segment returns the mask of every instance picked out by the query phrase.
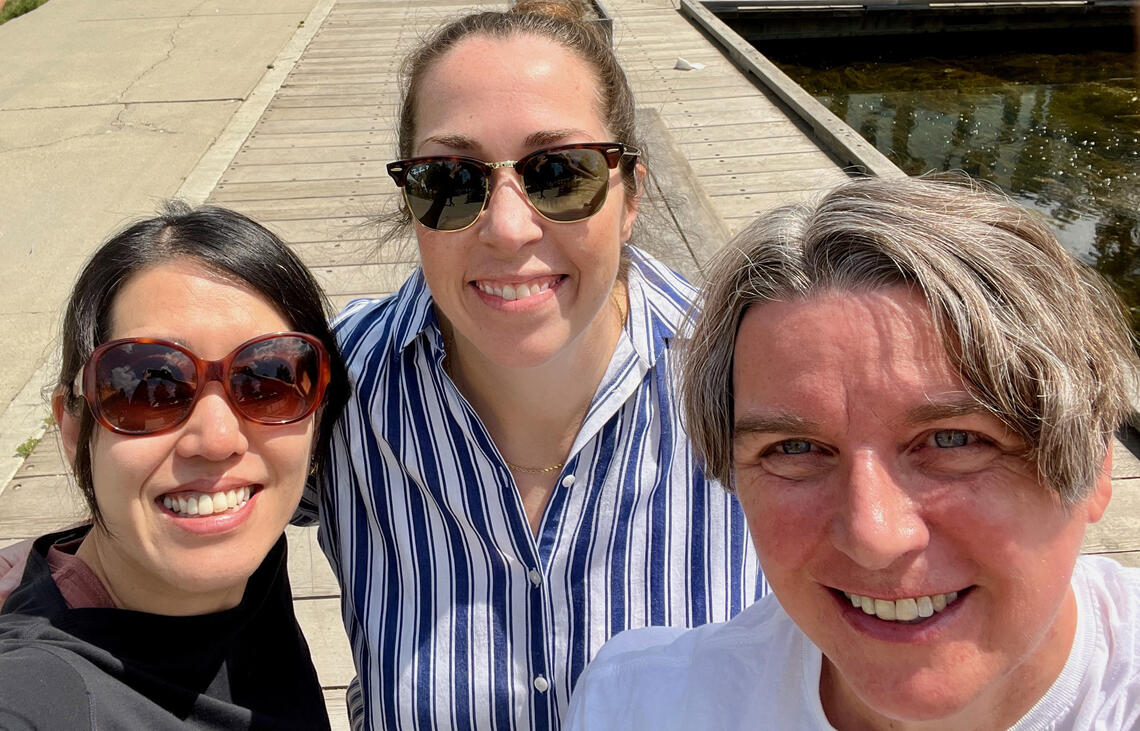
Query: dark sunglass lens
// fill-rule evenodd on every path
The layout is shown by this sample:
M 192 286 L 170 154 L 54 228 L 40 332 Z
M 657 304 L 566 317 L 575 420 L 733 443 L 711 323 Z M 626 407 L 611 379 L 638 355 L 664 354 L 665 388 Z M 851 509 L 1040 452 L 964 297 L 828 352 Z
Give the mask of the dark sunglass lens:
M 115 428 L 125 433 L 144 434 L 168 428 L 182 421 L 192 409 L 196 388 L 196 370 L 193 361 L 185 354 L 166 345 L 154 343 L 126 343 L 105 351 L 95 364 L 96 400 L 102 417 Z
M 609 171 L 605 156 L 601 152 L 591 149 L 572 149 L 536 155 L 528 161 L 523 172 L 523 179 L 528 197 L 537 210 L 549 219 L 561 222 L 570 222 L 584 219 L 596 213 L 604 203 L 608 189 Z
M 314 404 L 320 376 L 320 355 L 312 344 L 302 338 L 283 336 L 257 342 L 239 352 L 231 365 L 229 387 L 234 404 L 247 418 L 266 423 L 280 423 L 294 420 L 306 414 Z
M 415 164 L 409 167 L 404 186 L 406 200 L 413 215 L 420 223 L 429 228 L 444 231 L 462 229 L 469 225 L 477 218 L 483 207 L 486 195 L 486 180 L 482 171 L 471 163 L 451 160 L 437 160 Z

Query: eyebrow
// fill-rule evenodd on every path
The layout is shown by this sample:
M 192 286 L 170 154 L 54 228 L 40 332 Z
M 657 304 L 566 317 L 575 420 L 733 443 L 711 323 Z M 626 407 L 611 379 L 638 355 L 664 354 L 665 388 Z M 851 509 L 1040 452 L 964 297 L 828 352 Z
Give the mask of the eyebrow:
M 921 424 L 969 415 L 990 413 L 977 399 L 967 394 L 963 393 L 941 401 L 934 401 L 911 408 L 906 414 L 906 422 L 912 424 Z
M 743 416 L 735 420 L 733 428 L 733 440 L 756 434 L 789 433 L 806 434 L 815 433 L 819 427 L 818 423 L 789 414 L 783 413 L 774 414 L 752 414 Z
M 523 142 L 523 146 L 527 148 L 537 148 L 560 142 L 572 136 L 586 134 L 581 130 L 568 128 L 553 130 L 541 130 L 528 135 Z M 439 134 L 427 138 L 420 144 L 435 143 L 459 151 L 469 153 L 480 148 L 479 142 L 474 138 L 461 134 Z

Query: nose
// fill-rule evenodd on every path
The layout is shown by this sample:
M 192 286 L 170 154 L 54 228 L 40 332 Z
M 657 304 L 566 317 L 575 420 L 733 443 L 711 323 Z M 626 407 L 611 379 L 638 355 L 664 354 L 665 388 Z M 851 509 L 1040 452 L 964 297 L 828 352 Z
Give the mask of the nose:
M 845 490 L 835 509 L 830 527 L 831 540 L 838 550 L 866 569 L 885 569 L 903 556 L 922 550 L 929 543 L 929 531 L 915 498 L 898 482 L 884 463 L 872 453 L 858 452 L 852 456 L 847 472 Z
M 186 422 L 182 425 L 175 452 L 181 457 L 199 457 L 214 461 L 221 461 L 244 453 L 249 447 L 248 439 L 243 429 L 243 419 L 233 408 L 221 384 L 215 380 L 206 385 Z
M 479 222 L 479 237 L 481 241 L 493 247 L 512 252 L 541 238 L 543 234 L 542 218 L 530 204 L 520 178 L 514 170 L 500 169 L 493 172 L 489 185 L 490 196 Z

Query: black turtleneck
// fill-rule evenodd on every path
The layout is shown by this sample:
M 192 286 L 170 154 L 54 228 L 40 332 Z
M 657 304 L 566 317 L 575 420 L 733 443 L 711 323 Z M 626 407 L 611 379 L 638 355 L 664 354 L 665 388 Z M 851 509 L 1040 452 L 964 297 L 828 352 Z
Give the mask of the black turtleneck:
M 249 580 L 240 603 L 232 609 L 206 615 L 174 617 L 120 609 L 97 608 L 69 609 L 50 575 L 46 557 L 49 547 L 78 540 L 90 529 L 86 526 L 41 537 L 34 543 L 21 584 L 9 597 L 0 613 L 0 728 L 7 729 L 271 729 L 329 729 L 322 693 L 308 649 L 295 619 L 286 567 L 286 540 L 283 535 Z

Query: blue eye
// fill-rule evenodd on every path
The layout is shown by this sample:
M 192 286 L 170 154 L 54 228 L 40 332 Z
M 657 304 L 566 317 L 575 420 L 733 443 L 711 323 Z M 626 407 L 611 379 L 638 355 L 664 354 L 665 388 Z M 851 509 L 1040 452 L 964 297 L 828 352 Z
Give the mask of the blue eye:
M 792 455 L 805 454 L 810 452 L 812 448 L 811 442 L 804 440 L 785 440 L 777 446 L 782 453 Z
M 969 432 L 960 430 L 942 430 L 933 433 L 934 444 L 941 448 L 953 448 L 966 446 L 971 441 Z

